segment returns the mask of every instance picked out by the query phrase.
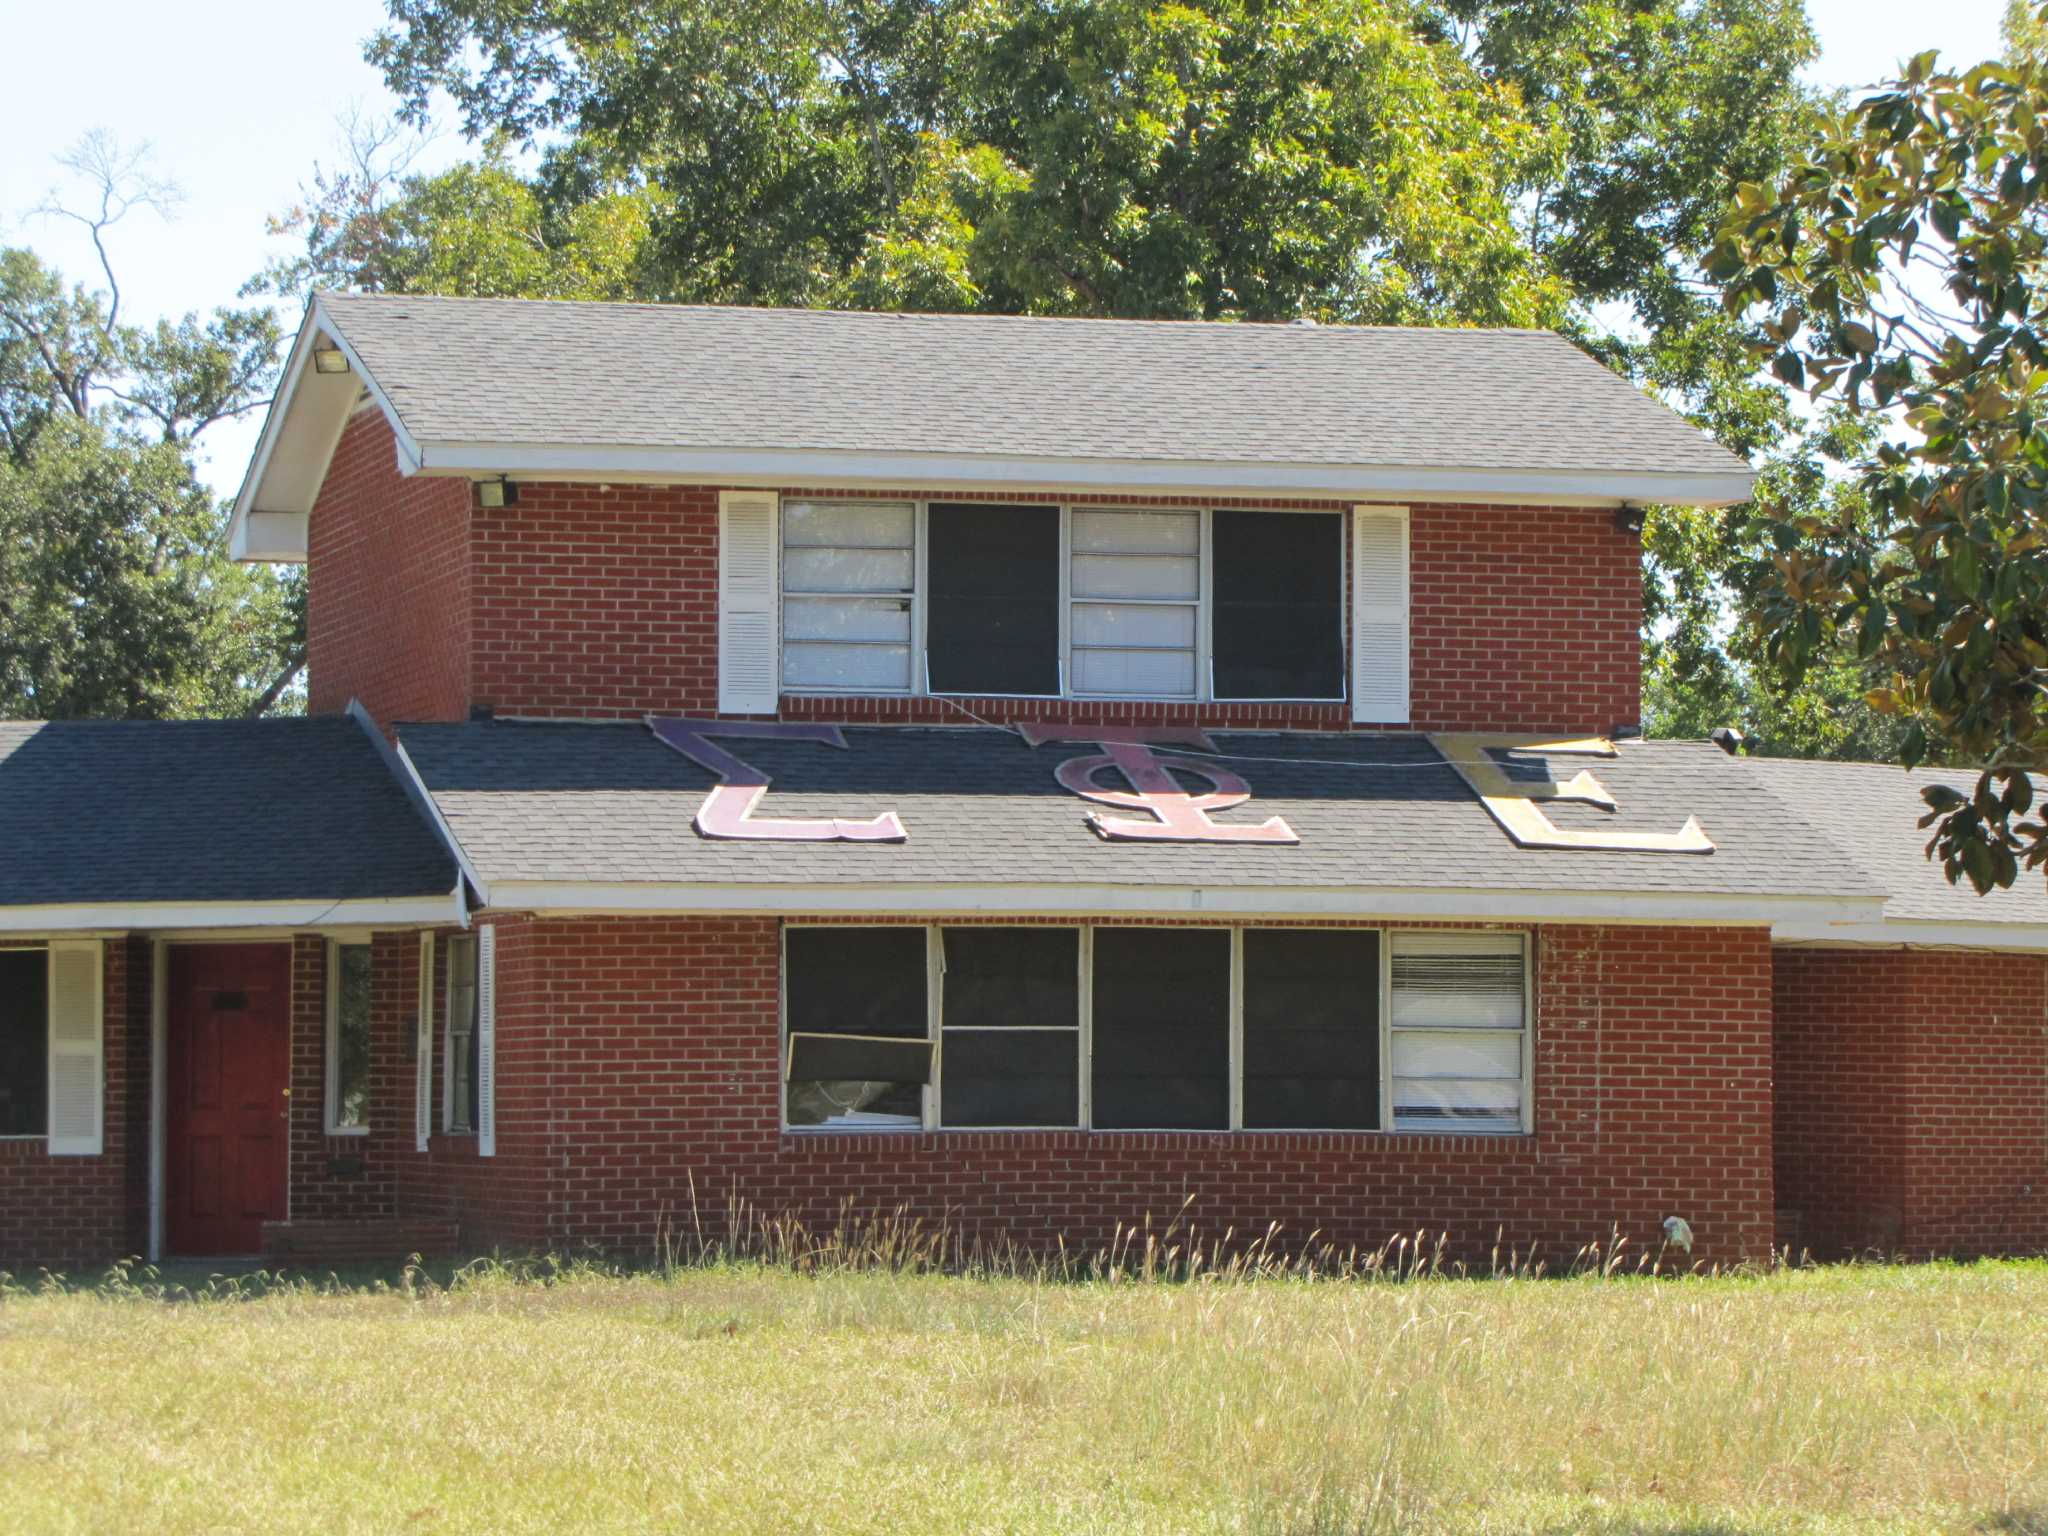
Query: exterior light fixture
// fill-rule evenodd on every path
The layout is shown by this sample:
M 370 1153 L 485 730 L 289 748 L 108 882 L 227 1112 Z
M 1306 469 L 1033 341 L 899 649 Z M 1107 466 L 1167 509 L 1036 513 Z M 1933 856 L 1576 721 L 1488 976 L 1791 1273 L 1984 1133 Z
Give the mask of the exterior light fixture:
M 1640 535 L 1644 528 L 1644 510 L 1640 506 L 1624 502 L 1617 509 L 1615 519 L 1617 529 L 1622 532 Z
M 351 370 L 347 357 L 339 348 L 327 347 L 319 347 L 314 350 L 313 360 L 316 373 L 333 375 L 346 374 Z
M 517 504 L 517 486 L 501 475 L 495 480 L 479 481 L 476 486 L 477 505 L 484 509 L 497 509 Z

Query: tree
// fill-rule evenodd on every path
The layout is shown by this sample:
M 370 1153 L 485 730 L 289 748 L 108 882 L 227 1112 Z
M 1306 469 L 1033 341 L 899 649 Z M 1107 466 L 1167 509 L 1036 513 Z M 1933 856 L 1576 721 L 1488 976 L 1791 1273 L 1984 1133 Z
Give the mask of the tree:
M 278 702 L 303 664 L 303 604 L 297 582 L 226 558 L 223 515 L 194 473 L 192 444 L 212 424 L 258 407 L 277 365 L 282 337 L 268 311 L 228 310 L 139 328 L 121 320 L 121 290 L 108 248 L 110 232 L 127 214 L 169 203 L 172 190 L 147 176 L 141 160 L 95 135 L 64 162 L 93 186 L 92 205 L 82 212 L 56 205 L 45 211 L 83 223 L 102 261 L 103 291 L 70 286 L 26 249 L 0 249 L 0 715 L 43 717 L 260 713 Z
M 2048 254 L 2048 68 L 2032 49 L 2016 46 L 2011 57 L 1962 72 L 1939 70 L 1931 52 L 1912 59 L 1902 78 L 1825 118 L 1809 151 L 1778 181 L 1741 189 L 1713 260 L 1731 312 L 1758 316 L 1778 376 L 1873 420 L 1883 436 L 1861 477 L 1857 517 L 1830 508 L 1780 519 L 1770 529 L 1776 578 L 1759 589 L 1753 612 L 1773 666 L 1795 683 L 1844 643 L 1887 675 L 1868 702 L 1905 724 L 1904 759 L 1946 753 L 1983 768 L 1974 794 L 1928 789 L 1929 852 L 1981 892 L 2048 862 L 2048 820 L 2034 815 L 2033 773 L 2048 751 L 2042 701 L 2048 670 Z

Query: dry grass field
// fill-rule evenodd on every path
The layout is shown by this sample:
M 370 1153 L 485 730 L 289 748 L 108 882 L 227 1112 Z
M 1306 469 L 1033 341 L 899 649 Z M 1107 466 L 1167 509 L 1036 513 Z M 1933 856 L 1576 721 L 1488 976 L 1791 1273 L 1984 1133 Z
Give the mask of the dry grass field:
M 1769 1532 L 2048 1532 L 2048 1264 L 1800 1269 L 1728 1277 L 1519 1279 L 1053 1278 L 723 1261 L 636 1275 L 582 1267 L 479 1265 L 454 1277 L 345 1286 L 119 1276 L 108 1282 L 13 1281 L 0 1291 L 0 1529 L 9 1532 L 316 1532 L 1065 1533 L 1653 1532 L 1676 1536 Z

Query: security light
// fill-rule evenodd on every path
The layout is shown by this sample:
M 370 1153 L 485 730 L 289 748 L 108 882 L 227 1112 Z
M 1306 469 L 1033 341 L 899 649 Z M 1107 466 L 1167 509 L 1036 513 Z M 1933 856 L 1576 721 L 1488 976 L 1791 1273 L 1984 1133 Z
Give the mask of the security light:
M 320 374 L 346 374 L 351 370 L 345 354 L 338 348 L 315 348 L 313 355 L 315 371 Z
M 517 503 L 517 488 L 503 476 L 496 479 L 477 482 L 476 490 L 478 507 L 485 509 L 496 509 Z

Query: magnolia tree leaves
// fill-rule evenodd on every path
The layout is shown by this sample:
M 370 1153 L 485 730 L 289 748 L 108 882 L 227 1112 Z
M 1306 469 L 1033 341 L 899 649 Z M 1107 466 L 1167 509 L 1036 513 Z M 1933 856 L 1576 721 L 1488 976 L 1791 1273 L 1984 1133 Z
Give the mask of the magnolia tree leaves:
M 2043 342 L 2048 313 L 2048 65 L 2019 47 L 2013 57 L 1960 72 L 1940 69 L 1933 53 L 1912 58 L 1900 79 L 1826 117 L 1806 154 L 1778 180 L 1741 188 L 1711 258 L 1729 310 L 1754 320 L 1776 376 L 1870 419 L 1879 431 L 1852 508 L 1805 508 L 1770 527 L 1771 579 L 1756 590 L 1753 616 L 1774 667 L 1794 681 L 1842 647 L 1881 671 L 1867 705 L 1905 724 L 1901 752 L 1907 763 L 1940 756 L 1983 766 L 1975 794 L 1928 790 L 1929 854 L 1982 893 L 2048 861 L 2048 825 L 2035 812 L 2030 778 L 2048 751 L 2042 700 L 2048 658 L 2048 361 Z

